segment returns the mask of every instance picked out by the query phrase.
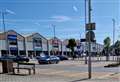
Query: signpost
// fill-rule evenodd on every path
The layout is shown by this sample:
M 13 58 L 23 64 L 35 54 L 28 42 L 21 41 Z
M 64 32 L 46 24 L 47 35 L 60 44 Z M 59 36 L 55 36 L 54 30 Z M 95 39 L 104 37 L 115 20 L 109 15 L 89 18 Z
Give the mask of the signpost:
M 90 32 L 89 30 L 86 34 L 86 40 L 88 43 L 90 39 L 90 42 L 94 41 L 95 37 L 95 36 L 94 32 L 90 30 Z
M 97 24 L 93 23 L 89 23 L 87 24 L 86 25 L 86 30 L 95 30 L 95 25 Z
M 91 4 L 91 0 L 88 0 L 88 24 L 86 26 L 86 32 L 87 30 L 86 37 L 86 41 L 88 41 L 88 47 L 89 45 L 88 49 L 89 47 L 88 52 L 88 78 L 91 79 L 92 75 L 92 71 L 91 66 L 92 68 L 91 63 L 91 42 L 94 41 L 95 37 L 95 35 L 93 31 L 94 29 L 95 31 L 95 23 L 91 23 L 91 10 L 92 12 Z

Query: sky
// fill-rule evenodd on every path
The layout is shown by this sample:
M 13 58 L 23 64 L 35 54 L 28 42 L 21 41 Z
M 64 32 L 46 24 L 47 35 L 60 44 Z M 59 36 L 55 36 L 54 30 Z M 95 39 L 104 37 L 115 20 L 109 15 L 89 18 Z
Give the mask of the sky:
M 7 12 L 9 13 L 5 14 L 5 20 L 6 30 L 10 30 L 12 29 L 16 31 L 21 34 L 25 34 L 30 33 L 37 32 L 44 36 L 44 37 L 49 38 L 53 37 L 53 24 L 55 27 L 56 37 L 60 38 L 62 40 L 72 38 L 78 39 L 86 37 L 85 36 L 85 8 L 84 1 L 86 0 L 0 0 L 0 12 Z M 120 40 L 120 0 L 91 0 L 92 6 L 92 20 L 93 24 L 94 22 L 96 23 L 96 27 L 95 34 L 97 42 L 102 44 L 104 39 L 107 37 L 110 37 L 112 41 L 113 33 L 113 23 L 112 19 L 115 19 L 116 30 L 115 35 L 115 40 Z M 2 17 L 0 14 L 0 31 L 3 31 L 2 20 L 1 22 Z

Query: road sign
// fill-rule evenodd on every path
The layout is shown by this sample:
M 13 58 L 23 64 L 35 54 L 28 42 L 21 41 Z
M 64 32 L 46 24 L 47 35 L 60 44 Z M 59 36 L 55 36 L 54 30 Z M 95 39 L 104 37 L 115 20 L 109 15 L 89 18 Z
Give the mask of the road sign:
M 91 24 L 86 24 L 86 29 L 87 31 L 91 30 L 95 30 L 95 23 L 89 23 Z
M 90 42 L 94 41 L 95 37 L 95 33 L 92 31 L 88 31 L 86 34 L 86 41 L 89 41 L 87 42 L 92 41 Z

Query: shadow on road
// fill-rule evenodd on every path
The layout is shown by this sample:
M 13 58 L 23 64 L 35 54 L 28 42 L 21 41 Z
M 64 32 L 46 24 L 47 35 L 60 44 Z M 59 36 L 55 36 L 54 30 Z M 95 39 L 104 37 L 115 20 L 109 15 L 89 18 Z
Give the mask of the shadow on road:
M 20 76 L 30 76 L 27 74 L 7 74 L 9 75 Z
M 77 82 L 87 80 L 89 80 L 89 78 L 83 78 L 83 79 L 71 81 L 72 82 Z

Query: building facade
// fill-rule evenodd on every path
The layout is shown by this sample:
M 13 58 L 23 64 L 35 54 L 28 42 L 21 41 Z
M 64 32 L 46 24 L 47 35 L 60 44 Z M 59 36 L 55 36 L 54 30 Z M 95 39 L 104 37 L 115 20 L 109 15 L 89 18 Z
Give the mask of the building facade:
M 49 54 L 52 55 L 59 55 L 60 54 L 61 56 L 62 52 L 62 41 L 56 37 L 53 38 L 48 40 L 49 46 Z
M 25 37 L 25 38 L 26 52 L 27 56 L 33 58 L 31 57 L 39 56 L 42 52 L 46 54 L 48 54 L 48 40 L 44 37 L 38 33 L 34 33 L 32 34 L 23 36 Z
M 22 35 L 13 30 L 10 30 L 4 33 L 2 31 L 0 34 L 0 56 L 3 55 L 9 54 L 10 55 L 25 55 L 32 58 L 38 56 L 42 53 L 44 53 L 50 55 L 66 55 L 70 56 L 71 55 L 71 51 L 68 47 L 67 49 L 68 42 L 69 40 L 67 39 L 62 41 L 56 37 L 53 38 L 48 40 L 44 37 L 38 33 L 34 33 L 26 35 Z M 76 45 L 75 49 L 75 53 L 77 54 L 79 53 L 88 51 L 88 46 L 89 48 L 88 42 L 80 42 L 80 40 L 76 40 L 77 47 Z M 97 53 L 95 52 L 99 53 L 103 51 L 104 46 L 98 43 L 93 43 L 92 41 L 91 46 L 91 52 L 93 53 Z
M 25 55 L 25 38 L 20 34 L 13 30 L 10 30 L 4 33 L 5 32 L 2 32 L 0 34 L 0 56 L 3 55 L 9 55 L 7 54 L 12 55 L 20 55 L 18 54 L 23 55 Z

